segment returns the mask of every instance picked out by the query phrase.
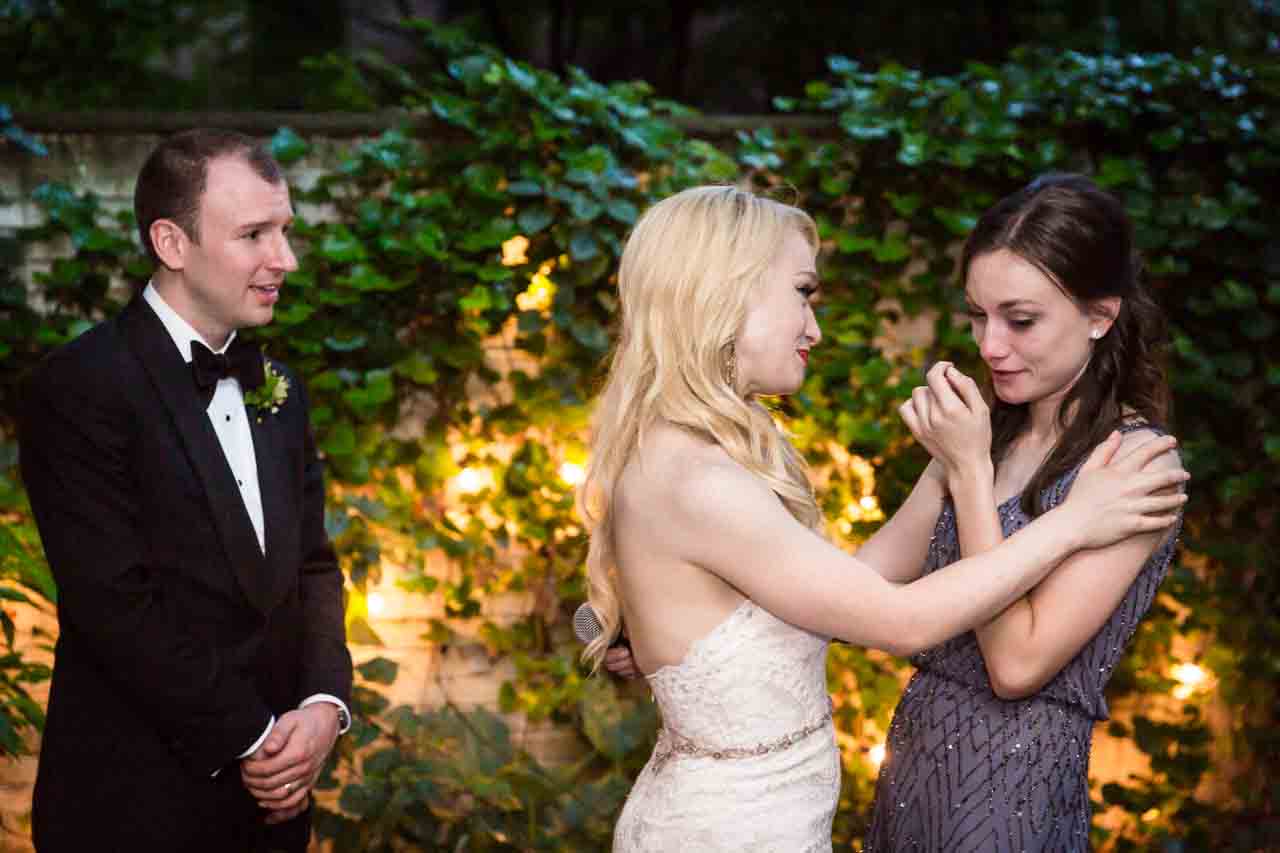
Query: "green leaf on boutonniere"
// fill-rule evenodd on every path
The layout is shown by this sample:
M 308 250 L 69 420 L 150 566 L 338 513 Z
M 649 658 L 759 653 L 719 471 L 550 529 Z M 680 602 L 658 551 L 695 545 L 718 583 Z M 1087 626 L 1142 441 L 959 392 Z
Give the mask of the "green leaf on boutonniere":
M 256 388 L 244 394 L 244 401 L 246 405 L 255 409 L 260 423 L 264 413 L 276 414 L 287 399 L 290 386 L 288 379 L 272 367 L 271 362 L 264 360 L 264 382 Z

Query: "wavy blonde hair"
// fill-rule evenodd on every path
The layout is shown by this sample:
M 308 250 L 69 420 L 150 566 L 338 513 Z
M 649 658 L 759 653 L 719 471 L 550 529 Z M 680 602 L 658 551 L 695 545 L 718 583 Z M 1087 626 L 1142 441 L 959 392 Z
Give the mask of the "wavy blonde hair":
M 580 507 L 591 532 L 587 568 L 589 600 L 604 630 L 583 652 L 596 669 L 623 627 L 617 582 L 612 506 L 613 487 L 651 426 L 665 420 L 719 445 L 738 463 L 764 480 L 798 521 L 817 530 L 822 519 L 804 461 L 759 401 L 744 397 L 734 386 L 733 346 L 744 320 L 788 234 L 799 232 L 816 252 L 819 238 L 813 220 L 800 209 L 730 186 L 706 186 L 687 189 L 652 206 L 637 223 L 622 254 L 619 277 L 621 327 L 605 385 L 597 401 L 590 461 Z

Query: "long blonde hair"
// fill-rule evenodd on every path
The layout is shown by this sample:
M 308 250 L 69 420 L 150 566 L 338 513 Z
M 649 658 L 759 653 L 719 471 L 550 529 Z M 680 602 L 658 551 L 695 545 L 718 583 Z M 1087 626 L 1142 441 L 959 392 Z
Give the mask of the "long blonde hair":
M 590 462 L 580 505 L 591 532 L 587 566 L 589 600 L 604 630 L 583 652 L 596 668 L 623 627 L 617 582 L 612 505 L 613 487 L 650 427 L 665 420 L 721 446 L 735 461 L 765 480 L 795 519 L 816 530 L 822 519 L 803 458 L 784 436 L 765 407 L 734 389 L 733 346 L 747 313 L 787 235 L 797 231 L 817 250 L 817 230 L 810 216 L 798 209 L 731 186 L 705 186 L 687 189 L 652 206 L 637 223 L 623 251 L 619 275 L 621 327 L 604 389 L 597 400 Z

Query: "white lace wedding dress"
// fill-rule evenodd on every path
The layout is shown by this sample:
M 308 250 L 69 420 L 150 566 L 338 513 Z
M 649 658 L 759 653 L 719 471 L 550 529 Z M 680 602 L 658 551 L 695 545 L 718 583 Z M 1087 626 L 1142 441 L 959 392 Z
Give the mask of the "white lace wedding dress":
M 828 640 L 783 622 L 746 599 L 728 618 L 691 646 L 682 663 L 661 668 L 648 679 L 664 720 L 654 752 L 632 789 L 615 830 L 613 853 L 699 853 L 703 851 L 826 853 L 831 850 L 832 822 L 840 787 L 840 760 L 834 737 L 824 670 Z

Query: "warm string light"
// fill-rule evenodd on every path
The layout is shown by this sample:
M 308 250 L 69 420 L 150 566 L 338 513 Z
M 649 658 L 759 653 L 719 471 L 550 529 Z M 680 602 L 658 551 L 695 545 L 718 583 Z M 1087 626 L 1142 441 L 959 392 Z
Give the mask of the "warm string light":
M 474 467 L 465 467 L 454 478 L 453 482 L 456 489 L 463 494 L 474 494 L 480 492 L 488 485 L 486 473 Z
M 378 592 L 372 592 L 367 595 L 366 604 L 368 612 L 371 617 L 377 617 L 383 615 L 386 610 L 386 601 L 384 596 Z
M 874 522 L 884 520 L 884 515 L 879 505 L 877 497 L 873 494 L 865 494 L 855 500 L 850 501 L 845 507 L 843 514 L 843 519 L 849 527 L 855 522 Z M 846 525 L 841 525 L 842 529 Z
M 547 312 L 551 307 L 558 288 L 550 276 L 557 266 L 557 259 L 542 262 L 537 272 L 530 277 L 530 283 L 524 291 L 516 295 L 517 308 L 522 311 Z M 502 244 L 502 265 L 509 267 L 521 266 L 530 263 L 527 253 L 530 246 L 530 240 L 522 235 L 515 235 Z
M 886 746 L 883 742 L 870 747 L 867 753 L 867 757 L 872 766 L 878 769 L 884 761 L 886 754 Z
M 1173 679 L 1179 683 L 1173 688 L 1172 695 L 1179 700 L 1187 700 L 1199 688 L 1203 686 L 1208 679 L 1208 675 L 1204 669 L 1196 664 L 1183 662 L 1176 664 L 1171 668 L 1170 673 Z
M 579 486 L 585 479 L 586 473 L 584 467 L 579 464 L 566 461 L 560 465 L 558 473 L 561 480 L 571 486 Z
M 522 235 L 517 235 L 502 243 L 502 266 L 517 266 L 529 263 L 526 253 L 530 244 L 528 238 Z
M 465 495 L 476 494 L 494 485 L 492 472 L 488 469 L 469 466 L 463 468 L 452 480 L 453 486 L 458 493 Z M 582 484 L 586 477 L 585 464 L 575 461 L 564 461 L 558 466 L 557 473 L 560 480 L 572 488 Z
M 540 268 L 538 272 L 531 277 L 529 286 L 516 297 L 517 305 L 522 311 L 532 311 L 545 312 L 552 306 L 557 289 L 556 285 L 549 275 L 555 266 L 554 262 L 547 261 Z

